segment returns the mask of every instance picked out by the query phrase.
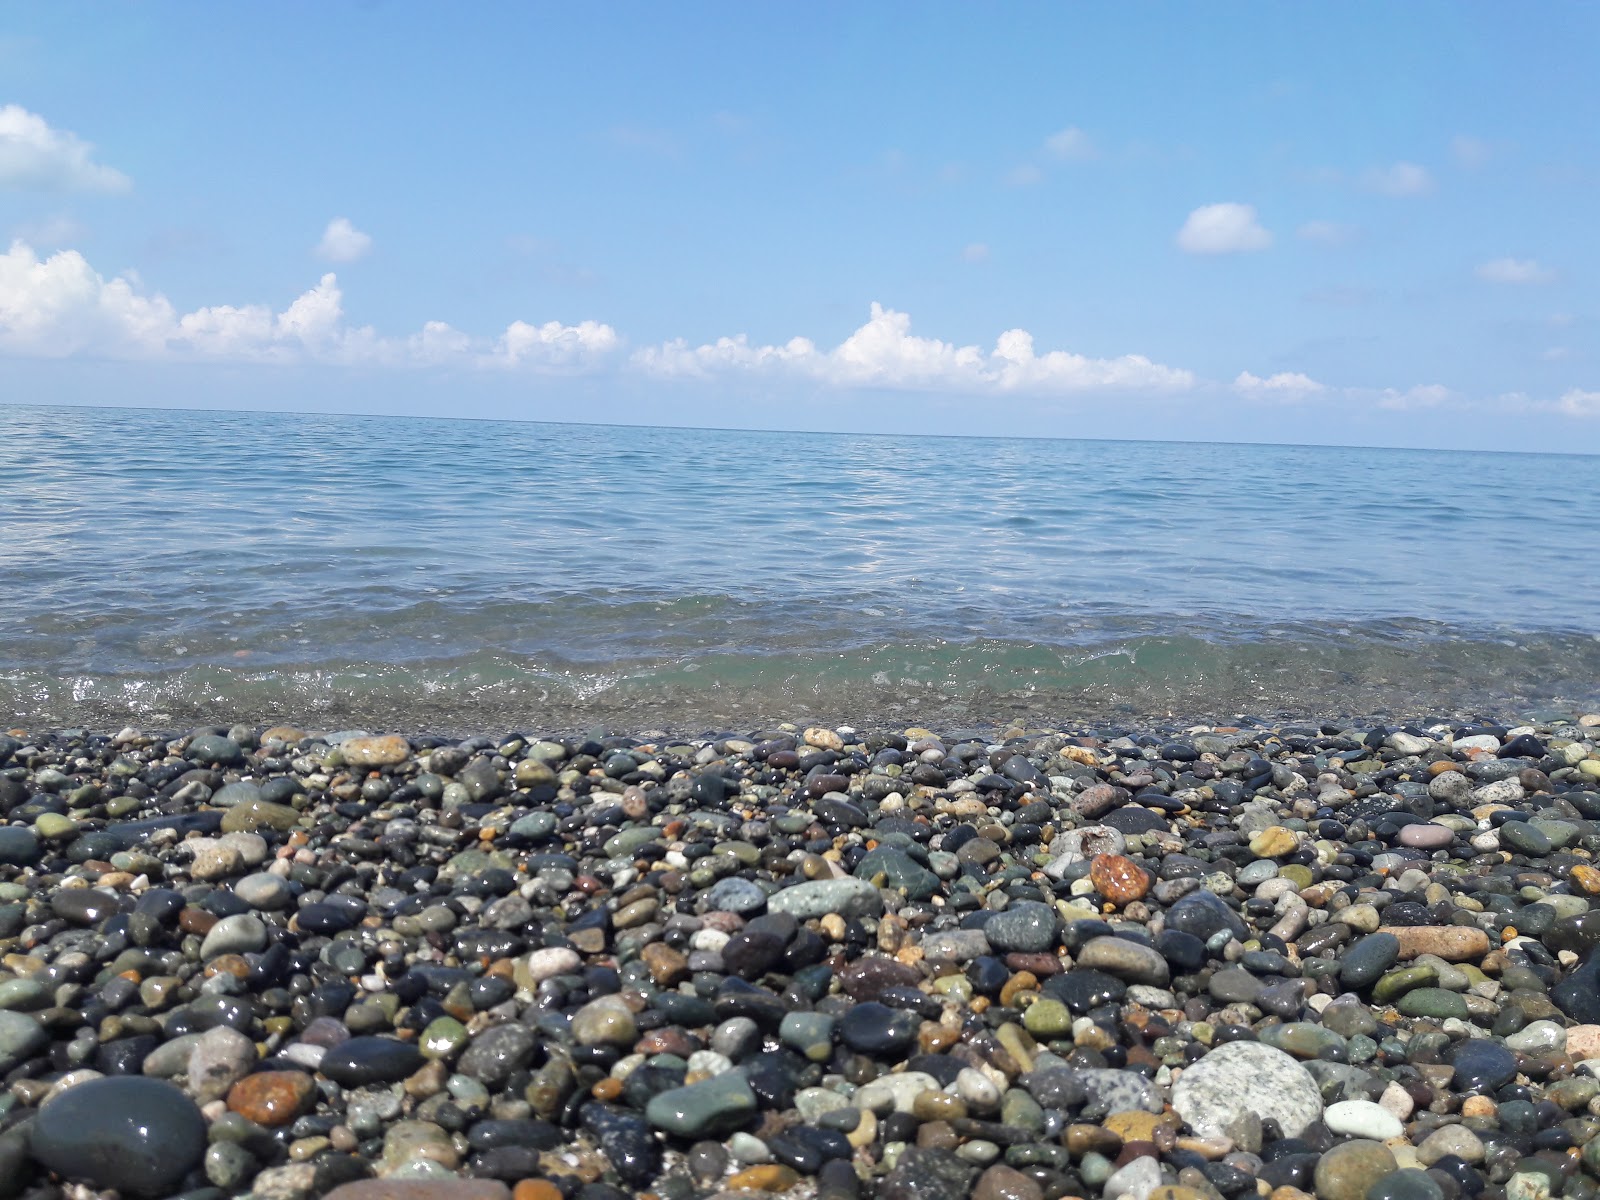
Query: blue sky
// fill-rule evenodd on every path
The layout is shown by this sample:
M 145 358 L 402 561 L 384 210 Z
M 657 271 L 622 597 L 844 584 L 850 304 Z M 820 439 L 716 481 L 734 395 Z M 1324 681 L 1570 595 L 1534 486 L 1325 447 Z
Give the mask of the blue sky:
M 87 5 L 56 1 L 0 11 L 0 394 L 19 400 L 942 433 L 989 432 L 1600 451 L 1600 254 L 1597 237 L 1600 6 L 1574 4 L 1116 5 L 267 5 L 196 12 L 184 4 Z

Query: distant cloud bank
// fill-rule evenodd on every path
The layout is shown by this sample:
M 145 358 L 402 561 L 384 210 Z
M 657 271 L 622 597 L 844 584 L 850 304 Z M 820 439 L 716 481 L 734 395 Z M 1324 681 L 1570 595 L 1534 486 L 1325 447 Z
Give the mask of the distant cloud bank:
M 163 294 L 146 290 L 136 277 L 104 277 L 75 249 L 43 256 L 19 240 L 0 259 L 0 354 L 53 358 L 500 370 L 545 376 L 624 372 L 657 380 L 713 383 L 763 378 L 841 390 L 881 389 L 976 396 L 1067 397 L 1114 393 L 1134 396 L 1207 397 L 1224 390 L 1260 403 L 1361 404 L 1375 409 L 1410 410 L 1475 404 L 1437 383 L 1398 389 L 1332 387 L 1294 370 L 1261 375 L 1245 370 L 1227 386 L 1137 353 L 1101 358 L 1061 349 L 1038 349 L 1033 334 L 1021 328 L 1002 331 L 989 348 L 914 334 L 910 315 L 874 302 L 866 321 L 829 349 L 801 335 L 780 344 L 760 343 L 741 333 L 698 344 L 680 338 L 630 349 L 615 328 L 600 321 L 514 321 L 495 336 L 474 335 L 437 320 L 406 336 L 387 335 L 347 320 L 337 276 L 330 272 L 280 311 L 264 304 L 212 305 L 181 313 Z M 1247 248 L 1262 235 L 1250 205 L 1211 205 L 1190 215 L 1198 253 L 1224 253 L 1219 247 Z M 1553 401 L 1516 397 L 1516 408 L 1585 418 L 1600 417 L 1600 392 L 1572 388 Z M 1546 270 L 1536 263 L 1507 259 L 1512 268 L 1486 264 L 1513 282 Z

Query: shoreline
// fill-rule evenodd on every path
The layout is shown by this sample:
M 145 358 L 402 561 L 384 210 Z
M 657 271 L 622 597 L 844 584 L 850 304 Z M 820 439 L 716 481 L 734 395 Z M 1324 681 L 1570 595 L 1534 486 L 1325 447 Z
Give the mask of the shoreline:
M 676 1200 L 761 1191 L 807 1200 L 1153 1200 L 1252 1200 L 1262 1179 L 1276 1200 L 1522 1200 L 1546 1184 L 1600 1196 L 1600 713 L 1554 723 L 1401 726 L 1342 722 L 1001 731 L 998 740 L 949 729 L 793 725 L 702 737 L 452 737 L 256 727 L 0 734 L 0 1070 L 0 1177 L 24 1186 L 54 1177 L 155 1197 L 375 1200 L 400 1181 L 432 1186 L 427 1200 L 619 1200 L 645 1190 Z

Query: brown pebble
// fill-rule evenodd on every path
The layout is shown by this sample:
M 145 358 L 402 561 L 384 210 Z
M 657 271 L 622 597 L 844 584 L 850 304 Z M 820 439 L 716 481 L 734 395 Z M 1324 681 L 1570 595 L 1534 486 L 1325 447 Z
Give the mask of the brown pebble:
M 727 1185 L 730 1190 L 754 1190 L 772 1192 L 786 1191 L 800 1181 L 800 1176 L 794 1169 L 780 1164 L 763 1164 L 747 1168 L 730 1177 Z
M 479 1179 L 434 1180 L 430 1181 L 369 1179 L 343 1184 L 324 1194 L 321 1200 L 511 1200 L 511 1190 L 498 1181 Z
M 972 1192 L 972 1200 L 1043 1200 L 1044 1190 L 1037 1181 L 1020 1171 L 1003 1164 L 994 1164 L 986 1169 L 979 1178 Z
M 276 1127 L 289 1123 L 315 1104 L 316 1086 L 312 1076 L 298 1071 L 265 1071 L 248 1075 L 233 1085 L 227 1096 L 227 1106 L 229 1110 L 265 1127 Z

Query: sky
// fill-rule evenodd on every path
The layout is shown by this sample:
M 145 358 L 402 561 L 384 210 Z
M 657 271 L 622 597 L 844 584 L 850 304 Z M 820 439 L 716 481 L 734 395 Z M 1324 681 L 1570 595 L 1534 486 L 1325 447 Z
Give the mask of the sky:
M 1600 72 L 1600 6 L 1586 3 L 1108 4 L 281 4 L 215 7 L 9 2 L 0 14 L 0 401 L 908 433 L 968 433 L 1600 452 Z

